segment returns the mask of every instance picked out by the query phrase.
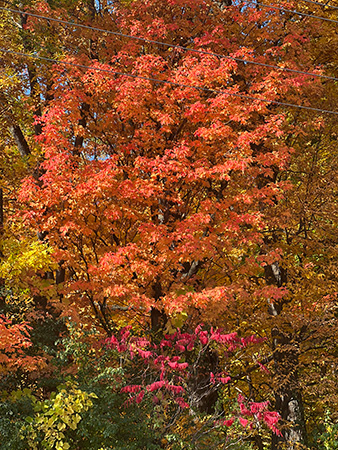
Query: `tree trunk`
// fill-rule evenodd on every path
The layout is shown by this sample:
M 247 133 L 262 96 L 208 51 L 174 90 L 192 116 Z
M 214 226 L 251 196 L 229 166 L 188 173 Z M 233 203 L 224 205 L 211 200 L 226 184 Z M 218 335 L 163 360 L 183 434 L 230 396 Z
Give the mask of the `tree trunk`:
M 301 392 L 298 379 L 299 355 L 300 351 L 299 347 L 299 343 L 293 335 L 282 330 L 278 327 L 274 327 L 271 332 L 273 344 L 273 357 L 275 373 L 274 381 L 275 385 L 274 393 L 275 397 L 275 408 L 279 413 L 281 417 L 281 422 L 279 426 L 282 432 L 282 436 L 278 436 L 273 434 L 271 446 L 271 450 L 299 450 L 299 444 L 305 445 L 307 440 L 304 413 Z M 265 274 L 266 281 L 270 284 L 274 284 L 280 287 L 287 282 L 287 273 L 277 262 L 267 267 Z M 275 304 L 271 302 L 269 306 L 269 313 L 277 317 L 281 314 L 283 307 L 283 301 Z
M 151 329 L 155 332 L 156 332 L 161 328 L 162 328 L 166 325 L 167 321 L 167 317 L 165 313 L 162 309 L 160 310 L 155 307 L 151 307 Z M 160 299 L 163 296 L 162 287 L 160 282 L 157 278 L 153 284 L 153 288 L 154 298 L 156 301 Z
M 274 344 L 275 384 L 275 406 L 281 416 L 281 429 L 283 436 L 279 436 L 273 435 L 271 450 L 283 449 L 292 450 L 300 449 L 299 444 L 305 445 L 307 440 L 302 399 L 298 378 L 299 350 L 299 344 L 288 334 L 282 332 L 275 327 L 272 331 L 272 336 L 274 340 Z
M 20 154 L 23 158 L 28 156 L 31 152 L 26 140 L 23 134 L 19 125 L 11 123 L 10 126 L 10 130 L 13 137 L 19 150 Z

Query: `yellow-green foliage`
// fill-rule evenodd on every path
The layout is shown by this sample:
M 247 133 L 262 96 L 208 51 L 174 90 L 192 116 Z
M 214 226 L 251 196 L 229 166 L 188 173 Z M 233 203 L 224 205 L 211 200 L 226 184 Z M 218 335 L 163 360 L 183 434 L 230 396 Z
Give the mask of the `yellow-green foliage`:
M 44 274 L 56 269 L 56 265 L 52 258 L 51 249 L 47 244 L 28 237 L 19 239 L 13 234 L 5 237 L 2 241 L 2 251 L 3 257 L 0 261 L 0 278 L 6 280 L 6 284 L 1 291 L 6 303 L 10 310 L 10 317 L 21 320 L 25 318 L 25 314 L 30 310 L 34 296 L 41 295 L 48 299 L 55 298 L 56 292 L 56 288 L 53 280 L 45 279 Z M 40 274 L 42 276 L 35 276 Z
M 7 286 L 9 284 L 22 285 L 26 276 L 31 272 L 45 271 L 49 271 L 57 267 L 56 266 L 51 257 L 51 248 L 45 243 L 27 238 L 18 241 L 16 238 L 9 238 L 4 240 L 3 245 L 3 250 L 4 258 L 0 265 L 0 277 L 6 279 Z
M 71 383 L 67 383 L 59 392 L 48 400 L 36 404 L 37 415 L 33 418 L 29 418 L 30 425 L 25 428 L 28 433 L 28 440 L 31 450 L 37 450 L 40 448 L 39 443 L 39 436 L 44 436 L 41 444 L 42 448 L 61 450 L 66 450 L 70 448 L 70 443 L 66 436 L 67 430 L 75 430 L 82 418 L 80 414 L 89 410 L 93 404 L 91 398 L 98 398 L 95 394 L 82 391 Z

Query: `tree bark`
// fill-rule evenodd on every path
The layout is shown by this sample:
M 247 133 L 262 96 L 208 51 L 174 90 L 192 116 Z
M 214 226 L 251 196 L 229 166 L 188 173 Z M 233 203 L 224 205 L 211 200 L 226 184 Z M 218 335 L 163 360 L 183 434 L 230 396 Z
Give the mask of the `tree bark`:
M 281 448 L 289 450 L 294 450 L 299 449 L 300 444 L 306 445 L 307 440 L 301 392 L 298 377 L 299 353 L 299 345 L 290 334 L 284 333 L 276 327 L 272 331 L 272 336 L 274 340 L 274 348 L 275 382 L 275 406 L 281 415 L 282 437 L 273 434 L 271 450 L 276 450 Z
M 28 156 L 31 152 L 28 144 L 25 138 L 19 125 L 15 124 L 13 122 L 9 124 L 9 127 L 12 135 L 14 139 L 20 154 L 23 158 Z
M 160 328 L 164 327 L 167 321 L 167 317 L 164 311 L 162 310 L 157 309 L 156 307 L 152 307 L 151 310 L 151 329 L 155 332 L 157 332 Z M 162 288 L 160 281 L 157 279 L 153 285 L 152 289 L 153 289 L 154 298 L 156 301 L 160 299 L 163 295 Z
M 277 326 L 272 329 L 271 333 L 273 344 L 273 357 L 275 373 L 274 381 L 275 385 L 274 393 L 275 399 L 275 407 L 281 417 L 280 427 L 282 432 L 282 436 L 272 435 L 271 450 L 298 450 L 300 444 L 306 445 L 307 438 L 301 392 L 298 378 L 299 356 L 300 352 L 299 343 L 293 335 L 282 330 Z M 266 268 L 265 275 L 268 284 L 274 284 L 280 287 L 287 282 L 287 272 L 276 262 Z M 283 303 L 282 301 L 276 304 L 270 302 L 269 309 L 270 315 L 279 316 L 282 311 Z

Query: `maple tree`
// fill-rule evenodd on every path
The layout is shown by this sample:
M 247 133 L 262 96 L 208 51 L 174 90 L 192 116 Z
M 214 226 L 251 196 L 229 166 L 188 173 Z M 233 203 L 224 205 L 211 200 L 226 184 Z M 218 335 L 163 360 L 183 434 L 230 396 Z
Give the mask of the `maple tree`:
M 248 7 L 227 2 L 181 1 L 162 2 L 154 0 L 115 3 L 69 2 L 41 2 L 27 5 L 37 13 L 84 22 L 122 34 L 107 34 L 96 30 L 82 29 L 21 14 L 19 34 L 9 12 L 3 14 L 12 36 L 6 42 L 10 49 L 30 51 L 41 47 L 40 54 L 91 68 L 62 65 L 48 66 L 38 60 L 4 57 L 2 89 L 4 166 L 6 185 L 11 191 L 28 172 L 34 173 L 23 181 L 18 203 L 5 194 L 6 220 L 1 271 L 5 284 L 26 302 L 28 296 L 37 305 L 56 308 L 84 323 L 93 322 L 108 334 L 127 323 L 144 332 L 150 326 L 155 339 L 164 332 L 174 337 L 177 327 L 189 332 L 201 322 L 246 336 L 253 334 L 265 337 L 258 355 L 248 348 L 257 364 L 248 367 L 241 359 L 231 368 L 251 402 L 267 400 L 265 385 L 272 405 L 282 416 L 282 437 L 274 433 L 271 445 L 274 450 L 284 443 L 290 450 L 306 444 L 305 414 L 313 420 L 329 404 L 331 410 L 335 386 L 335 349 L 336 255 L 335 220 L 337 175 L 335 169 L 335 144 L 330 131 L 331 119 L 273 103 L 279 101 L 333 109 L 334 84 L 300 72 L 335 74 L 321 50 L 328 28 L 290 12 Z M 285 7 L 324 15 L 320 5 L 299 5 L 289 1 Z M 203 51 L 199 52 L 159 45 L 159 41 Z M 321 394 L 322 404 L 311 396 L 313 383 Z M 259 370 L 259 360 L 266 360 L 270 374 Z M 287 67 L 300 73 L 275 69 L 271 66 Z M 216 403 L 211 397 L 206 407 L 211 411 Z M 304 397 L 310 405 L 306 411 L 301 403 Z M 262 439 L 256 438 L 255 445 L 263 449 Z M 145 37 L 146 42 L 125 36 Z

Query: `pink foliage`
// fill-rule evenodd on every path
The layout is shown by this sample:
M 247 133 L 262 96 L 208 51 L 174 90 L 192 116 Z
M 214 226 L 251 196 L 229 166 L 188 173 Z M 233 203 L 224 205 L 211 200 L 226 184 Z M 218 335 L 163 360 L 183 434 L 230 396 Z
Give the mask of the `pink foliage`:
M 187 360 L 191 359 L 188 355 L 195 350 L 202 353 L 208 350 L 210 344 L 215 345 L 227 355 L 237 349 L 244 349 L 249 345 L 260 344 L 264 339 L 254 336 L 249 336 L 241 338 L 235 333 L 223 333 L 221 329 L 204 330 L 200 324 L 193 333 L 183 333 L 179 330 L 172 334 L 166 335 L 158 345 L 153 344 L 147 339 L 131 335 L 130 327 L 121 329 L 118 337 L 113 336 L 105 341 L 106 346 L 124 354 L 126 358 L 131 360 L 137 356 L 151 369 L 152 377 L 148 384 L 145 378 L 143 384 L 131 384 L 122 388 L 121 392 L 130 396 L 126 404 L 134 403 L 138 404 L 142 402 L 146 392 L 151 393 L 162 389 L 162 396 L 156 395 L 152 397 L 154 403 L 159 404 L 163 395 L 169 396 L 181 409 L 190 408 L 189 404 L 184 398 L 187 394 L 185 387 L 193 374 L 192 367 Z M 262 422 L 276 434 L 281 434 L 276 427 L 279 417 L 277 412 L 268 411 L 268 402 L 250 402 L 240 393 L 237 399 L 239 411 L 233 418 L 217 421 L 218 426 L 231 426 L 236 418 L 243 427 L 253 428 L 255 422 Z M 225 372 L 210 373 L 210 384 L 218 388 L 225 384 L 231 383 L 231 377 Z M 264 367 L 260 362 L 259 367 Z

